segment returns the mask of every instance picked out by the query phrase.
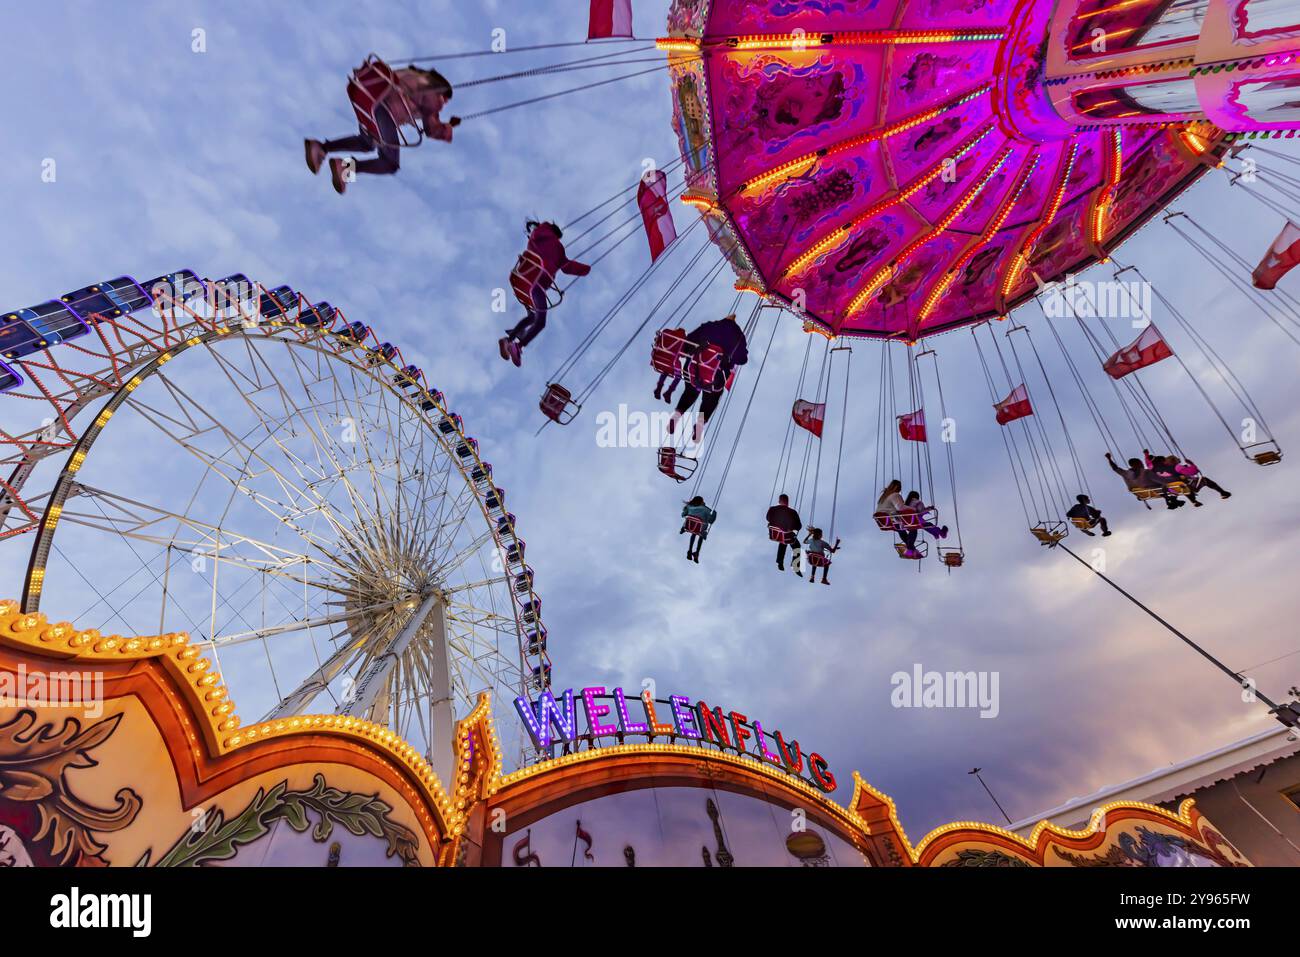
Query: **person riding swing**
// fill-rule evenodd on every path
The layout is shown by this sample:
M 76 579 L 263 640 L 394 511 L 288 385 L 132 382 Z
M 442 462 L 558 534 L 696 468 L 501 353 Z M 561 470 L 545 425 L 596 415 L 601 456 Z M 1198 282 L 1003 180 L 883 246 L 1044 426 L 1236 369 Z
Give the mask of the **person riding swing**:
M 511 277 L 511 284 L 517 297 L 526 310 L 525 316 L 498 341 L 501 358 L 520 366 L 522 350 L 545 329 L 548 312 L 551 306 L 546 293 L 554 286 L 556 276 L 561 273 L 579 277 L 588 275 L 592 269 L 589 265 L 570 259 L 561 240 L 563 235 L 561 228 L 553 222 L 530 221 L 526 225 L 528 239 L 527 248 L 521 256 Z
M 417 146 L 424 136 L 449 143 L 453 140 L 453 129 L 461 124 L 458 116 L 443 122 L 439 113 L 455 95 L 452 86 L 440 73 L 411 66 L 395 71 L 378 58 L 371 57 L 353 75 L 349 83 L 349 95 L 358 118 L 359 132 L 355 135 L 324 141 L 309 138 L 304 140 L 305 162 L 310 171 L 317 175 L 328 154 L 342 152 L 377 153 L 376 157 L 364 159 L 334 157 L 329 160 L 332 184 L 337 193 L 344 194 L 353 174 L 392 175 L 399 171 L 401 146 Z M 401 131 L 401 127 L 414 127 L 419 137 L 412 143 Z

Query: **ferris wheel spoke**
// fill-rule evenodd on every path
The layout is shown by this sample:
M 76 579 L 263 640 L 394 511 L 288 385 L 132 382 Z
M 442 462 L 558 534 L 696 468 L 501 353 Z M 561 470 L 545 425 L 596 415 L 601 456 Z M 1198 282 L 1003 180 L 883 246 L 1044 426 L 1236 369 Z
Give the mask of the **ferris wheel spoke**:
M 339 525 L 328 502 L 310 492 L 310 485 L 300 487 L 286 479 L 282 472 L 257 454 L 255 450 L 223 425 L 217 424 L 205 433 L 216 432 L 227 437 L 228 450 L 242 449 L 246 454 L 243 463 L 232 463 L 199 447 L 192 440 L 199 432 L 183 437 L 168 431 L 158 419 L 144 411 L 142 404 L 132 402 L 131 408 L 157 427 L 166 436 L 205 466 L 204 478 L 213 475 L 224 481 L 234 490 L 247 497 L 274 516 L 283 524 L 304 537 L 311 537 L 307 531 L 291 519 L 315 513 L 321 514 L 333 525 Z M 252 488 L 247 480 L 269 474 L 294 503 L 281 501 Z M 255 459 L 264 471 L 253 472 L 251 465 Z M 202 487 L 201 479 L 195 493 Z
M 425 543 L 421 555 L 422 560 L 432 564 L 436 561 L 436 552 L 441 546 L 439 533 L 446 526 L 444 515 L 449 505 L 453 500 L 450 494 L 450 484 L 453 473 L 459 475 L 459 469 L 449 463 L 443 471 L 442 480 L 436 496 L 438 504 L 436 509 L 430 509 L 428 500 L 420 502 L 417 511 L 420 528 L 420 538 Z M 467 495 L 466 491 L 462 490 L 460 495 Z
M 339 391 L 337 380 L 331 380 L 327 383 L 333 388 L 334 394 L 331 400 L 319 399 L 312 392 L 312 382 L 303 374 L 308 371 L 295 351 L 291 349 L 291 359 L 304 394 L 310 399 L 307 405 L 318 428 L 314 428 L 302 408 L 295 408 L 294 413 L 295 417 L 320 440 L 316 444 L 317 456 L 324 450 L 329 457 L 330 466 L 329 473 L 342 481 L 355 509 L 359 503 L 365 503 L 364 509 L 369 511 L 369 504 L 347 478 L 344 466 L 334 454 L 334 442 L 326 442 L 324 438 L 328 432 L 320 416 L 321 407 L 330 407 L 330 402 L 348 412 L 359 411 L 363 404 L 354 402 Z M 368 430 L 360 427 L 356 420 L 365 416 L 350 415 L 341 416 L 341 420 L 351 420 L 351 434 L 362 441 L 367 438 Z M 354 461 L 351 465 L 370 465 L 370 463 L 356 461 L 354 449 Z M 377 502 L 373 512 L 381 511 Z M 373 467 L 369 468 L 373 476 Z M 356 382 L 354 373 L 352 381 Z
M 430 522 L 430 534 L 428 538 L 428 559 L 431 563 L 438 564 L 443 556 L 453 547 L 459 531 L 463 526 L 472 509 L 478 505 L 478 498 L 473 489 L 465 486 L 454 497 L 450 495 L 444 496 Z
M 351 478 L 351 473 L 355 471 L 362 472 L 371 478 L 371 484 L 376 484 L 373 463 L 355 461 L 345 463 L 336 457 L 334 443 L 315 442 L 315 451 L 319 460 L 323 452 L 328 462 L 327 468 L 328 482 L 341 486 L 346 495 L 350 507 L 359 524 L 371 520 L 375 516 L 382 513 L 376 508 L 372 509 L 366 497 L 356 486 Z M 325 426 L 320 418 L 319 409 L 313 408 L 311 416 L 324 432 Z M 310 424 L 303 415 L 301 420 L 311 429 Z M 312 429 L 313 435 L 320 435 Z
M 344 623 L 363 615 L 391 610 L 399 606 L 401 602 L 394 601 L 381 604 L 362 607 L 311 619 L 301 619 L 274 626 L 217 636 L 208 640 L 204 643 L 215 646 L 233 645 L 330 625 Z
M 356 663 L 362 659 L 362 641 L 358 639 L 347 643 L 335 650 L 333 654 L 312 673 L 305 678 L 291 693 L 283 698 L 264 716 L 263 720 L 272 720 L 303 713 L 320 694 L 329 692 L 329 685 L 344 673 L 357 673 Z M 335 699 L 334 707 L 340 703 Z
M 451 647 L 460 653 L 455 657 L 464 664 L 472 664 L 475 670 L 481 674 L 491 673 L 495 675 L 501 659 L 499 641 L 490 639 L 477 628 L 465 627 L 464 623 L 449 623 L 448 631 Z M 492 662 L 492 668 L 488 668 L 483 662 Z M 499 639 L 499 635 L 493 636 Z
M 280 547 L 214 524 L 87 485 L 77 485 L 77 492 L 95 501 L 97 507 L 106 504 L 115 510 L 115 514 L 81 512 L 66 506 L 59 520 L 125 538 L 160 546 L 168 546 L 189 555 L 272 573 L 299 565 L 313 565 L 333 574 L 343 574 L 346 569 L 335 561 L 324 561 L 318 557 Z M 148 530 L 172 522 L 190 530 L 198 536 L 188 540 L 175 535 L 150 534 Z M 227 549 L 248 546 L 258 558 Z
M 342 443 L 330 433 L 320 414 L 323 403 L 311 401 L 305 404 L 311 411 L 310 416 L 304 413 L 302 401 L 293 402 L 290 391 L 279 379 L 264 358 L 256 359 L 258 366 L 266 372 L 265 381 L 259 376 L 257 383 L 260 390 L 273 389 L 285 411 L 285 423 L 296 423 L 310 436 L 316 460 L 314 467 L 288 449 L 279 437 L 281 421 L 268 417 L 260 404 L 254 400 L 255 396 L 239 390 L 235 375 L 240 371 L 231 364 L 214 355 L 247 406 L 258 419 L 266 436 L 295 467 L 311 496 L 322 503 L 326 500 L 318 493 L 322 486 L 338 481 L 344 486 L 355 516 L 360 519 L 364 513 L 376 514 L 347 476 L 350 471 L 364 469 L 369 473 L 375 486 L 373 463 L 354 461 L 348 464 L 337 457 L 336 450 Z M 313 379 L 309 379 L 301 362 L 293 362 L 302 392 L 310 396 Z M 303 468 L 310 468 L 315 474 L 313 478 L 307 478 Z M 332 522 L 338 523 L 331 510 L 325 513 Z M 284 485 L 289 485 L 277 471 L 276 478 Z M 296 358 L 296 351 L 290 349 L 291 358 Z M 291 428 L 292 434 L 297 435 L 297 428 Z M 303 492 L 294 485 L 293 491 Z
M 453 554 L 440 558 L 437 564 L 444 574 L 448 575 L 458 570 L 463 563 L 475 555 L 487 544 L 495 541 L 495 535 L 490 531 L 486 531 L 479 534 Z
M 53 551 L 74 570 L 95 596 L 95 601 L 73 617 L 73 621 L 84 621 L 101 606 L 108 610 L 109 617 L 100 621 L 96 627 L 101 631 L 108 628 L 113 620 L 121 621 L 125 633 L 139 634 L 144 630 L 138 628 L 127 618 L 122 609 L 126 607 L 145 590 L 158 581 L 157 576 L 143 561 L 114 586 L 106 590 L 99 588 L 87 574 L 67 555 L 56 545 Z M 138 579 L 142 571 L 151 578 L 139 591 L 117 604 L 113 600 L 117 593 Z M 186 617 L 193 629 L 197 629 L 199 624 L 186 612 Z
M 449 602 L 449 606 L 454 612 L 448 619 L 461 623 L 471 629 L 481 627 L 491 628 L 496 631 L 514 636 L 517 629 L 517 622 L 512 618 L 458 602 Z
M 468 593 L 473 593 L 478 590 L 489 590 L 493 587 L 508 583 L 509 576 L 502 575 L 459 584 L 442 589 L 447 596 L 456 596 Z

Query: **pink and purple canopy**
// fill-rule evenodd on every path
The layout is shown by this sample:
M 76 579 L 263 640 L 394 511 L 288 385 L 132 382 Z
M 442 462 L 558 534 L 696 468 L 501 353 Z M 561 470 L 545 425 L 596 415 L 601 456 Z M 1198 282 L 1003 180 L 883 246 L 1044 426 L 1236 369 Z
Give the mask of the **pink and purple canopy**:
M 687 172 L 686 200 L 699 208 L 742 281 L 791 305 L 833 333 L 913 340 L 1006 313 L 1044 283 L 1097 262 L 1210 167 L 1219 132 L 1210 127 L 1152 122 L 1092 127 L 1064 122 L 1051 103 L 1052 82 L 1043 75 L 1053 0 L 677 0 L 669 19 L 675 124 Z

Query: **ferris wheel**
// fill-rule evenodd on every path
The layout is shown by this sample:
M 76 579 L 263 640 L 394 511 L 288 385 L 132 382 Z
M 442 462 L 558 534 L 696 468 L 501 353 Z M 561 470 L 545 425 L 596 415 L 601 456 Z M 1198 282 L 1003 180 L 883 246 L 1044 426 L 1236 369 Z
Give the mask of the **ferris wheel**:
M 140 284 L 124 276 L 3 317 L 0 330 L 3 369 L 0 555 L 27 553 L 21 605 L 130 635 L 185 631 L 214 662 L 246 718 L 334 712 L 381 722 L 424 752 L 447 782 L 454 725 L 486 690 L 499 705 L 550 683 L 542 610 L 504 494 L 459 417 L 396 348 L 327 303 L 313 303 L 287 287 L 268 289 L 237 275 L 212 283 L 186 270 Z M 507 756 L 524 745 L 503 739 Z

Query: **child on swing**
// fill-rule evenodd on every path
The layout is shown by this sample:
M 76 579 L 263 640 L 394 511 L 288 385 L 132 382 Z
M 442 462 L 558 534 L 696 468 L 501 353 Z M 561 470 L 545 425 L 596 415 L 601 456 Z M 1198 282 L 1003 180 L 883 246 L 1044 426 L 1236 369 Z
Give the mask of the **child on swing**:
M 830 562 L 827 556 L 838 551 L 841 543 L 838 538 L 833 546 L 826 541 L 820 528 L 809 526 L 808 533 L 804 541 L 805 551 L 809 557 L 809 564 L 812 569 L 809 583 L 816 582 L 818 568 L 822 568 L 822 583 L 829 586 L 828 573 Z M 811 560 L 814 554 L 826 559 L 823 564 L 820 560 Z

